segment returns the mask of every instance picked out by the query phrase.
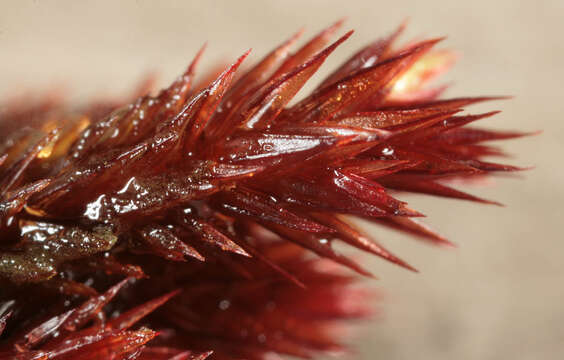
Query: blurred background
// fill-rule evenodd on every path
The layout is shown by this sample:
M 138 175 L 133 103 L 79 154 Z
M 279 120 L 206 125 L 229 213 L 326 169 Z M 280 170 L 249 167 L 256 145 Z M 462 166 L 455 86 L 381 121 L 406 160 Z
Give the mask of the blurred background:
M 379 320 L 366 324 L 353 340 L 356 359 L 563 359 L 564 353 L 564 237 L 562 233 L 564 192 L 564 102 L 563 98 L 564 66 L 564 0 L 519 2 L 512 0 L 428 1 L 193 1 L 0 1 L 0 96 L 65 88 L 70 99 L 79 101 L 87 96 L 127 95 L 147 72 L 157 72 L 161 86 L 180 74 L 204 41 L 209 42 L 203 63 L 212 66 L 232 60 L 252 46 L 255 61 L 301 27 L 307 28 L 306 38 L 345 15 L 348 19 L 343 30 L 353 29 L 357 32 L 331 57 L 313 83 L 364 44 L 390 32 L 407 17 L 410 24 L 403 39 L 448 36 L 439 46 L 451 48 L 462 54 L 458 63 L 443 81 L 452 85 L 445 96 L 514 95 L 515 99 L 472 107 L 472 111 L 503 109 L 503 113 L 481 123 L 486 126 L 527 131 L 544 130 L 542 135 L 505 142 L 502 147 L 515 156 L 508 162 L 518 165 L 533 165 L 537 168 L 514 176 L 496 179 L 485 187 L 465 188 L 472 193 L 504 203 L 505 208 L 448 200 L 412 196 L 402 198 L 429 217 L 425 221 L 460 246 L 456 250 L 435 249 L 401 235 L 372 227 L 373 235 L 422 272 L 416 275 L 375 259 L 365 258 L 366 265 L 382 279 L 376 282 L 366 281 L 366 285 L 378 287 L 384 294 Z

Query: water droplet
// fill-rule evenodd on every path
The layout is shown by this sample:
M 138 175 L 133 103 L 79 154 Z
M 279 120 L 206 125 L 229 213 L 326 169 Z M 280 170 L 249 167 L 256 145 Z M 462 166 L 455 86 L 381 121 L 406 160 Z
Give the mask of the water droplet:
M 219 304 L 219 309 L 223 310 L 227 310 L 230 306 L 230 301 L 225 299 L 223 300 L 221 300 Z

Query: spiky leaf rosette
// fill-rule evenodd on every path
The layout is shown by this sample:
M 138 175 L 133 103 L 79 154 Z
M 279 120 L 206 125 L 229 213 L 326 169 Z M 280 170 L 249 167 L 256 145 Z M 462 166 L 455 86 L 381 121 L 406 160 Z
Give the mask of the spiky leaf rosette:
M 451 65 L 453 53 L 433 49 L 439 38 L 399 47 L 394 43 L 401 30 L 360 50 L 330 75 L 309 95 L 290 106 L 289 102 L 352 31 L 325 48 L 340 22 L 314 37 L 295 53 L 289 53 L 298 36 L 290 38 L 242 75 L 235 75 L 248 52 L 204 86 L 191 86 L 201 51 L 180 78 L 155 96 L 143 95 L 126 106 L 118 106 L 119 101 L 94 103 L 77 109 L 51 99 L 40 103 L 16 102 L 5 105 L 0 124 L 0 225 L 3 235 L 0 254 L 0 333 L 4 331 L 0 359 L 204 359 L 212 349 L 219 358 L 262 358 L 270 352 L 307 357 L 318 351 L 342 350 L 332 330 L 341 326 L 336 320 L 366 315 L 363 291 L 348 288 L 352 278 L 326 264 L 333 261 L 366 276 L 369 272 L 331 247 L 338 240 L 407 268 L 415 270 L 356 228 L 347 216 L 357 216 L 438 244 L 449 244 L 447 240 L 414 219 L 422 215 L 391 195 L 390 190 L 415 192 L 489 203 L 448 186 L 448 179 L 468 179 L 518 168 L 484 161 L 483 157 L 502 154 L 500 150 L 482 142 L 516 137 L 524 134 L 477 129 L 465 125 L 494 114 L 467 115 L 461 112 L 466 105 L 496 98 L 479 97 L 438 100 L 442 88 L 428 88 L 427 83 Z M 307 250 L 319 256 L 317 260 L 308 257 Z

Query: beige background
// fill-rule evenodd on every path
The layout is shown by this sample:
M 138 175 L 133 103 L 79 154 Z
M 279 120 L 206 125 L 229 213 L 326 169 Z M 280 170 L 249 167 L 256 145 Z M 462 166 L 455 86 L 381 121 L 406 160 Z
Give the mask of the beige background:
M 73 100 L 88 95 L 119 94 L 132 87 L 140 76 L 150 70 L 159 71 L 164 83 L 180 73 L 205 39 L 210 44 L 204 61 L 211 65 L 224 58 L 231 60 L 251 46 L 255 49 L 254 60 L 301 26 L 307 26 L 309 35 L 345 15 L 349 18 L 346 27 L 355 29 L 356 33 L 327 64 L 326 71 L 363 44 L 391 30 L 404 18 L 411 17 L 408 36 L 450 36 L 442 45 L 458 50 L 463 56 L 446 80 L 455 82 L 448 95 L 486 95 L 511 94 L 517 97 L 512 101 L 488 104 L 475 110 L 503 109 L 502 114 L 484 122 L 488 126 L 527 130 L 545 130 L 540 136 L 507 142 L 504 147 L 515 155 L 514 164 L 536 165 L 536 169 L 515 177 L 496 180 L 490 187 L 470 189 L 475 193 L 506 203 L 506 208 L 419 197 L 408 197 L 411 204 L 429 216 L 428 222 L 460 245 L 459 250 L 449 251 L 431 248 L 404 237 L 374 229 L 375 236 L 420 269 L 422 274 L 413 274 L 370 258 L 370 267 L 383 279 L 375 284 L 386 292 L 382 320 L 367 326 L 356 340 L 359 359 L 564 359 L 564 247 L 562 203 L 564 199 L 563 141 L 564 21 L 564 1 L 497 1 L 493 0 L 451 1 L 251 1 L 200 2 L 178 1 L 37 1 L 0 1 L 0 96 L 31 89 L 47 89 L 65 84 Z

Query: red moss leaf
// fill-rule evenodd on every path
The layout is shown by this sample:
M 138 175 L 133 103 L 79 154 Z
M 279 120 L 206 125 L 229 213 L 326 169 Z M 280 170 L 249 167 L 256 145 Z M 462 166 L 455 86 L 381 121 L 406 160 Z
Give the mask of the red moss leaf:
M 31 146 L 27 152 L 26 152 L 5 171 L 0 179 L 0 196 L 4 196 L 12 187 L 18 183 L 24 172 L 31 163 L 45 147 L 54 142 L 57 138 L 59 130 L 55 129 L 48 134 L 41 137 L 36 143 Z
M 205 43 L 200 49 L 184 73 L 180 76 L 167 88 L 160 93 L 158 97 L 160 101 L 173 101 L 178 104 L 184 103 L 187 99 L 191 89 L 197 66 L 200 61 L 206 47 Z
M 131 264 L 123 264 L 114 257 L 106 253 L 99 256 L 92 257 L 85 265 L 97 270 L 103 271 L 107 275 L 118 275 L 140 279 L 147 277 L 141 268 L 141 267 Z
M 115 296 L 121 288 L 125 286 L 130 279 L 126 278 L 110 288 L 105 292 L 88 300 L 79 307 L 75 309 L 65 321 L 60 324 L 68 331 L 74 331 L 82 326 L 100 312 L 104 306 L 108 304 Z
M 67 295 L 72 296 L 76 295 L 84 297 L 91 297 L 99 295 L 97 291 L 91 287 L 83 283 L 66 279 L 52 279 L 43 285 L 55 289 L 61 293 Z
M 384 110 L 368 112 L 360 112 L 346 115 L 333 121 L 336 123 L 342 125 L 354 126 L 358 127 L 380 129 L 414 122 L 436 117 L 437 116 L 453 114 L 452 110 L 459 110 L 457 109 L 447 109 L 435 108 L 421 109 L 396 110 Z
M 418 45 L 395 57 L 359 71 L 350 75 L 336 83 L 316 91 L 311 95 L 289 109 L 283 115 L 283 120 L 288 122 L 292 120 L 302 122 L 323 122 L 338 114 L 342 110 L 355 104 L 361 104 L 369 98 L 384 91 L 385 87 L 420 56 L 440 40 L 429 40 Z
M 218 247 L 225 251 L 234 253 L 245 256 L 250 256 L 247 252 L 226 235 L 217 229 L 211 224 L 202 219 L 197 218 L 192 216 L 179 213 L 177 217 L 178 224 L 193 233 L 196 237 L 196 239 Z
M 323 30 L 309 41 L 297 51 L 286 59 L 286 60 L 271 77 L 271 79 L 276 78 L 293 69 L 306 61 L 314 54 L 321 49 L 328 43 L 335 33 L 337 31 L 341 28 L 344 21 L 343 18 L 327 28 Z
M 20 212 L 23 208 L 30 196 L 37 192 L 42 190 L 51 182 L 47 179 L 43 180 L 39 180 L 30 184 L 24 186 L 11 192 L 7 193 L 2 201 L 0 201 L 0 222 L 1 222 L 0 226 L 4 225 L 5 220 L 6 220 L 11 216 L 16 214 Z
M 334 215 L 319 213 L 315 213 L 311 215 L 323 224 L 336 230 L 338 238 L 357 248 L 379 256 L 386 260 L 412 271 L 417 272 L 417 270 L 407 263 L 391 253 L 378 243 L 361 232 L 358 229 Z
M 345 174 L 338 171 L 334 171 L 334 176 L 333 181 L 337 187 L 352 196 L 362 201 L 378 208 L 388 214 L 396 216 L 421 216 L 421 214 L 413 210 L 406 207 L 404 203 L 395 199 L 386 193 L 385 188 L 379 184 L 357 175 L 353 174 Z
M 149 329 L 143 328 L 137 331 L 105 332 L 90 336 L 74 339 L 67 343 L 63 343 L 49 352 L 49 358 L 58 360 L 75 359 L 78 357 L 85 360 L 95 360 L 110 357 L 120 357 L 136 350 L 159 334 Z
M 290 273 L 264 255 L 259 251 L 243 241 L 239 242 L 250 255 L 265 264 L 283 277 L 296 285 L 302 288 L 306 288 L 306 285 L 302 282 L 295 276 Z
M 146 227 L 138 232 L 151 248 L 154 253 L 167 259 L 178 261 L 185 261 L 185 256 L 193 257 L 201 261 L 205 261 L 205 258 L 192 247 L 181 240 L 170 230 L 163 226 L 155 226 Z
M 247 217 L 255 221 L 279 224 L 289 228 L 310 232 L 331 232 L 331 229 L 323 226 L 303 216 L 298 215 L 288 210 L 275 198 L 247 188 L 239 187 L 225 194 L 219 194 L 216 205 L 219 209 L 230 214 Z
M 310 60 L 303 64 L 295 68 L 266 86 L 263 91 L 249 101 L 249 110 L 245 109 L 241 109 L 242 114 L 245 118 L 244 126 L 247 128 L 257 128 L 266 127 L 272 120 L 278 116 L 285 106 L 319 68 L 325 60 L 338 46 L 353 34 L 349 32 L 337 41 L 316 55 Z
M 462 162 L 470 167 L 471 166 L 482 171 L 493 172 L 511 172 L 527 170 L 527 168 L 509 165 L 495 163 L 482 161 L 475 159 L 470 160 L 466 160 Z
M 449 110 L 458 109 L 466 106 L 488 101 L 501 100 L 509 99 L 508 97 L 500 96 L 492 96 L 490 97 L 464 97 L 460 98 L 444 99 L 409 105 L 405 105 L 404 108 L 409 109 L 422 109 L 435 108 L 445 110 Z
M 24 335 L 22 340 L 16 341 L 14 346 L 19 350 L 17 351 L 23 352 L 34 347 L 44 341 L 55 333 L 67 321 L 69 317 L 75 313 L 75 308 L 53 317 L 47 320 Z
M 459 145 L 474 144 L 480 142 L 489 141 L 510 139 L 522 137 L 537 134 L 535 133 L 530 133 L 510 131 L 499 131 L 465 127 L 467 128 L 457 128 L 449 130 L 439 135 L 440 140 L 452 145 Z
M 280 113 L 284 107 L 319 68 L 330 54 L 343 42 L 352 35 L 351 31 L 306 62 L 296 67 L 290 71 L 268 82 L 259 89 L 242 104 L 235 108 L 234 115 L 221 120 L 215 129 L 210 130 L 209 135 L 214 138 L 220 138 L 226 135 L 238 126 L 242 126 L 246 128 L 260 128 L 265 127 L 271 123 Z
M 384 177 L 381 181 L 387 187 L 398 190 L 420 193 L 443 197 L 461 199 L 487 204 L 502 205 L 499 203 L 494 201 L 483 199 L 478 197 L 429 180 L 420 180 L 412 179 L 401 176 L 392 176 Z
M 378 156 L 382 159 L 387 159 L 400 160 L 409 159 L 414 163 L 406 169 L 417 171 L 421 173 L 430 175 L 453 174 L 466 175 L 480 173 L 480 170 L 466 163 L 446 158 L 434 152 L 430 153 L 428 149 L 422 150 L 421 147 L 411 146 L 401 146 L 390 145 L 374 149 L 372 154 Z
M 115 318 L 110 320 L 106 325 L 106 329 L 120 330 L 124 330 L 128 329 L 135 324 L 140 320 L 152 312 L 156 309 L 160 307 L 169 300 L 180 292 L 180 290 L 176 290 L 149 301 L 133 308 Z
M 494 111 L 486 113 L 476 115 L 458 116 L 453 116 L 445 120 L 441 123 L 437 123 L 430 127 L 418 132 L 415 136 L 417 138 L 423 138 L 432 136 L 437 135 L 446 131 L 454 129 L 479 120 L 487 118 L 499 113 L 499 111 Z
M 405 232 L 437 245 L 453 247 L 455 245 L 426 225 L 423 224 L 416 219 L 403 217 L 389 217 L 385 218 L 376 219 L 375 222 L 394 229 Z
M 291 47 L 292 47 L 301 36 L 303 32 L 303 30 L 295 34 L 289 39 L 280 45 L 249 70 L 230 88 L 225 96 L 225 98 L 230 100 L 221 105 L 225 110 L 229 110 L 243 99 L 247 98 L 251 91 L 255 90 L 267 81 L 282 61 L 287 58 Z
M 293 230 L 273 224 L 268 224 L 266 227 L 285 239 L 289 240 L 312 251 L 321 257 L 330 259 L 349 268 L 350 269 L 362 275 L 370 277 L 374 277 L 374 275 L 352 260 L 336 252 L 331 246 L 330 241 L 326 238 L 319 237 L 313 234 L 301 232 Z
M 207 124 L 228 88 L 237 69 L 250 52 L 250 50 L 242 56 L 230 67 L 226 70 L 205 90 L 196 96 L 196 100 L 179 115 L 182 119 L 178 122 L 185 122 L 184 118 L 189 118 L 188 123 L 184 131 L 187 133 L 184 145 L 184 150 L 191 150 L 197 139 L 203 132 Z
M 369 159 L 357 159 L 350 161 L 344 162 L 341 169 L 345 173 L 351 173 L 370 179 L 376 179 L 379 177 L 391 174 L 417 166 L 420 162 L 411 160 L 376 160 L 371 158 Z
M 375 41 L 363 48 L 353 55 L 323 81 L 319 86 L 319 88 L 324 88 L 341 80 L 349 74 L 356 72 L 358 70 L 369 67 L 380 62 L 390 54 L 392 46 L 404 30 L 405 28 L 405 24 L 401 24 L 392 34 L 385 38 Z

